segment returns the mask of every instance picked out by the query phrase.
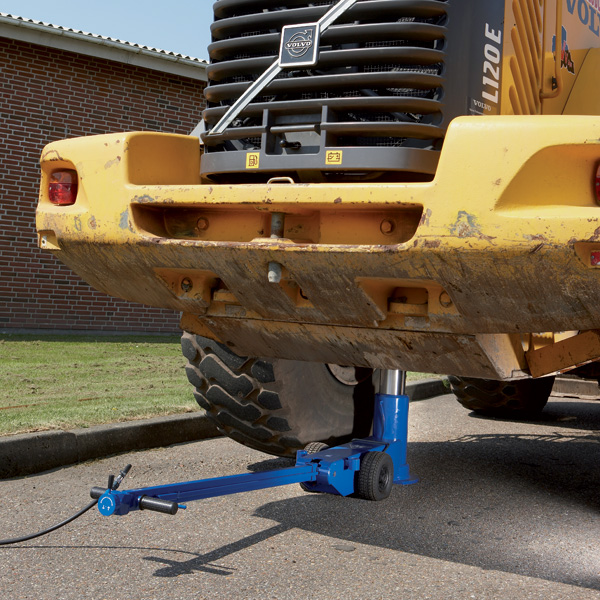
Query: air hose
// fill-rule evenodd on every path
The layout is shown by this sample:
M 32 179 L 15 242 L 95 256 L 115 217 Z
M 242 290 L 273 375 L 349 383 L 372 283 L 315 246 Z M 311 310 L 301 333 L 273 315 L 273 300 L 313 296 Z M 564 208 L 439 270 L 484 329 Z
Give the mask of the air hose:
M 73 515 L 65 520 L 49 528 L 43 530 L 36 533 L 16 538 L 0 540 L 0 546 L 14 544 L 30 540 L 45 535 L 62 527 L 77 519 L 97 504 L 98 500 L 94 499 L 89 504 Z M 108 489 L 115 490 L 119 487 L 121 483 L 131 468 L 131 464 L 128 464 L 120 473 L 118 477 L 115 478 L 113 474 L 109 476 L 108 485 Z

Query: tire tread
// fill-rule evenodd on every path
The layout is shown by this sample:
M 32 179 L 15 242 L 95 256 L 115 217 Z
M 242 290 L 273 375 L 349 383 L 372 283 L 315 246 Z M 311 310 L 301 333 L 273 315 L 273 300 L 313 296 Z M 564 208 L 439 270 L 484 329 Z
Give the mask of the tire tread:
M 528 379 L 509 381 L 500 381 L 453 376 L 448 377 L 452 391 L 461 405 L 469 410 L 490 416 L 511 416 L 517 418 L 532 418 L 541 412 L 546 404 L 552 389 L 554 377 L 548 377 L 537 379 Z
M 270 361 L 264 358 L 240 357 L 223 344 L 185 331 L 182 336 L 182 352 L 187 359 L 186 374 L 193 387 L 196 401 L 205 410 L 207 415 L 225 435 L 245 445 L 269 454 L 292 457 L 311 439 L 339 443 L 368 434 L 372 418 L 372 383 L 365 382 L 360 389 L 345 391 L 339 397 L 343 409 L 328 402 L 316 410 L 313 418 L 311 401 L 319 402 L 319 397 L 305 397 L 297 392 L 302 386 L 297 377 L 312 377 L 314 372 L 325 373 L 325 365 L 315 365 L 307 370 L 306 365 L 312 364 L 289 361 Z M 325 398 L 334 390 L 325 383 L 322 392 Z M 323 422 L 331 427 L 331 434 L 323 433 Z M 290 386 L 296 386 L 296 393 L 289 395 Z M 331 386 L 342 385 L 331 377 Z M 370 410 L 365 410 L 365 401 L 369 401 Z M 340 423 L 351 426 L 341 430 Z
M 189 362 L 185 369 L 188 379 L 195 389 L 194 395 L 197 402 L 206 412 L 208 417 L 228 436 L 243 444 L 275 455 L 292 456 L 302 446 L 296 445 L 292 447 L 288 444 L 295 439 L 281 434 L 289 433 L 292 429 L 284 415 L 271 416 L 273 412 L 283 409 L 278 393 L 273 390 L 264 387 L 274 379 L 272 366 L 264 360 L 239 357 L 224 345 L 184 331 L 182 338 L 182 352 Z M 254 377 L 253 372 L 261 377 Z

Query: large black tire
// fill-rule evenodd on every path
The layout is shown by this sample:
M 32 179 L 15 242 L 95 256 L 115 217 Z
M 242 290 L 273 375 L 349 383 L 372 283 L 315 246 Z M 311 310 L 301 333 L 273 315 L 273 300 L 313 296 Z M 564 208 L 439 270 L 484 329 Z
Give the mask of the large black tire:
M 546 405 L 554 383 L 554 377 L 547 377 L 536 379 L 527 379 L 511 381 L 501 381 L 452 376 L 448 377 L 452 391 L 461 405 L 468 409 L 484 415 L 490 416 L 516 418 L 532 418 L 538 415 Z
M 186 372 L 198 403 L 224 434 L 245 445 L 272 455 L 291 457 L 310 442 L 319 441 L 331 446 L 359 437 L 368 436 L 372 425 L 374 389 L 371 375 L 352 386 L 334 377 L 329 367 L 323 364 L 288 360 L 241 357 L 220 343 L 187 332 L 182 335 L 182 351 L 188 361 Z

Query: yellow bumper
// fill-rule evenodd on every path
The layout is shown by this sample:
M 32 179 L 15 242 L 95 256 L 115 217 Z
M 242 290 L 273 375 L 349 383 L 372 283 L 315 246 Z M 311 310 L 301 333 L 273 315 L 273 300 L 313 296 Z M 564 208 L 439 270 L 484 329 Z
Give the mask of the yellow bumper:
M 389 368 L 405 368 L 482 377 L 507 378 L 523 375 L 526 368 L 520 335 L 532 332 L 594 329 L 600 327 L 600 260 L 600 211 L 593 188 L 600 155 L 600 119 L 596 117 L 505 117 L 461 117 L 450 125 L 435 180 L 425 184 L 338 184 L 202 185 L 199 179 L 201 157 L 197 138 L 151 133 L 131 133 L 66 140 L 48 145 L 42 154 L 42 183 L 37 219 L 40 243 L 95 287 L 116 297 L 182 311 L 184 328 L 224 341 L 239 353 Z M 60 168 L 76 168 L 81 183 L 76 204 L 67 208 L 51 205 L 46 191 L 49 173 Z M 269 239 L 271 213 L 285 214 L 283 239 Z M 282 279 L 277 283 L 267 282 L 268 263 L 282 265 Z

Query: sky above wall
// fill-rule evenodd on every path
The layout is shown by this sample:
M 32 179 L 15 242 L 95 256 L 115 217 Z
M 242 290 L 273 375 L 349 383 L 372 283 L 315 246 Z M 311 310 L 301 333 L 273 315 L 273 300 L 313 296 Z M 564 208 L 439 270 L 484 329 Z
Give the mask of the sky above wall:
M 122 40 L 203 59 L 208 59 L 207 47 L 210 42 L 210 25 L 212 21 L 212 0 L 104 0 L 100 2 L 87 2 L 83 0 L 61 0 L 57 3 L 46 0 L 0 0 L 0 12 Z

